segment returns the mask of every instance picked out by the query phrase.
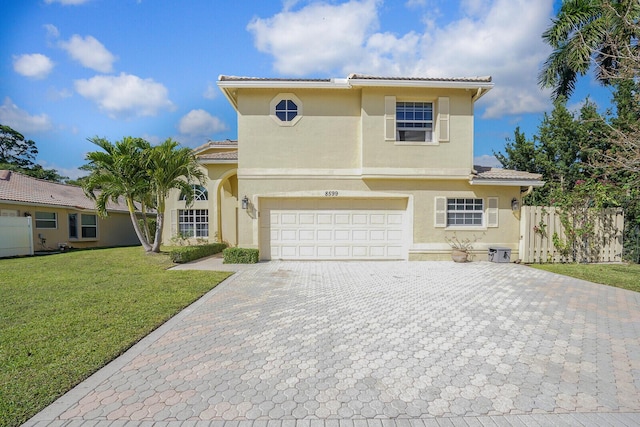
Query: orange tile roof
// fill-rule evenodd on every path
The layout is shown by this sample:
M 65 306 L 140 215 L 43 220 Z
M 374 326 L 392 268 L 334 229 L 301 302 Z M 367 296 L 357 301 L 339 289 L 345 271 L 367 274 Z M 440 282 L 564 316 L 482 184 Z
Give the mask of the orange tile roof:
M 27 204 L 56 206 L 90 210 L 96 210 L 95 202 L 86 196 L 82 188 L 78 186 L 57 183 L 35 178 L 15 172 L 6 170 L 0 170 L 0 201 L 22 202 Z M 114 203 L 110 201 L 107 206 L 107 211 L 116 211 L 129 212 L 123 198 L 118 204 Z
M 530 181 L 542 181 L 542 175 L 528 172 L 482 166 L 474 165 L 475 173 L 472 180 L 507 180 Z

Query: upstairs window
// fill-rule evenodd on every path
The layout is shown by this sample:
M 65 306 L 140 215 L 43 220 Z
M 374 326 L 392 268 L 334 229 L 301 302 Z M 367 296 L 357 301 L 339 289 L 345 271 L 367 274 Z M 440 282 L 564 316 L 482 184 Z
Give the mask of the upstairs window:
M 433 138 L 433 103 L 429 102 L 396 102 L 396 117 L 397 141 L 432 142 Z
M 290 122 L 297 116 L 298 112 L 298 108 L 295 102 L 291 100 L 286 100 L 282 99 L 276 106 L 275 109 L 275 113 L 276 117 L 282 121 Z
M 303 105 L 301 100 L 297 96 L 292 93 L 280 93 L 273 98 L 270 103 L 270 116 L 279 126 L 288 127 L 293 126 L 303 117 Z

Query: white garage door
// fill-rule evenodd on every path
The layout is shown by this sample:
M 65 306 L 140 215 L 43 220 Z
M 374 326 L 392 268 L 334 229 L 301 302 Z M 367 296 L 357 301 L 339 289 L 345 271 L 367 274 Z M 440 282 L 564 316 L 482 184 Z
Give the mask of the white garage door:
M 405 259 L 404 230 L 405 212 L 400 210 L 287 210 L 270 210 L 270 246 L 272 259 L 296 260 L 305 259 L 315 260 L 346 259 Z

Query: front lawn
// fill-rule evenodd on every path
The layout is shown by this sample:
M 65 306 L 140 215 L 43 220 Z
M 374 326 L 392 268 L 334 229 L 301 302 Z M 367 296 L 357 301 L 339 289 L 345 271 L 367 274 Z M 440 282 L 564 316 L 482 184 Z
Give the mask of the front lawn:
M 532 267 L 551 272 L 569 276 L 589 281 L 640 292 L 640 265 L 636 264 L 533 264 Z
M 231 273 L 203 271 L 167 271 L 173 264 L 166 254 L 148 255 L 139 247 L 81 251 L 41 257 L 0 259 L 0 426 L 18 426 L 77 384 L 99 369 L 226 278 Z

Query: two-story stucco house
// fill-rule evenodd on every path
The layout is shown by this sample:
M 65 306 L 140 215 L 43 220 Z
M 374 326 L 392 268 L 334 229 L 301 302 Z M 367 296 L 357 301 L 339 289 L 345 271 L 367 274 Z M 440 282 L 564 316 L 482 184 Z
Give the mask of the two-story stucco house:
M 177 233 L 223 241 L 242 247 L 259 248 L 261 259 L 327 260 L 332 259 L 396 259 L 400 260 L 449 259 L 451 250 L 445 239 L 456 233 L 458 237 L 477 236 L 476 251 L 484 254 L 491 245 L 513 249 L 512 259 L 517 258 L 519 238 L 519 206 L 522 194 L 534 186 L 542 185 L 539 175 L 499 169 L 474 167 L 474 104 L 494 86 L 490 77 L 445 79 L 441 78 L 389 78 L 352 75 L 343 79 L 275 79 L 220 76 L 218 85 L 238 114 L 238 142 L 207 143 L 194 151 L 209 175 L 208 187 L 200 189 L 201 197 L 188 208 L 176 193 L 169 202 L 172 219 L 165 230 L 165 240 Z

